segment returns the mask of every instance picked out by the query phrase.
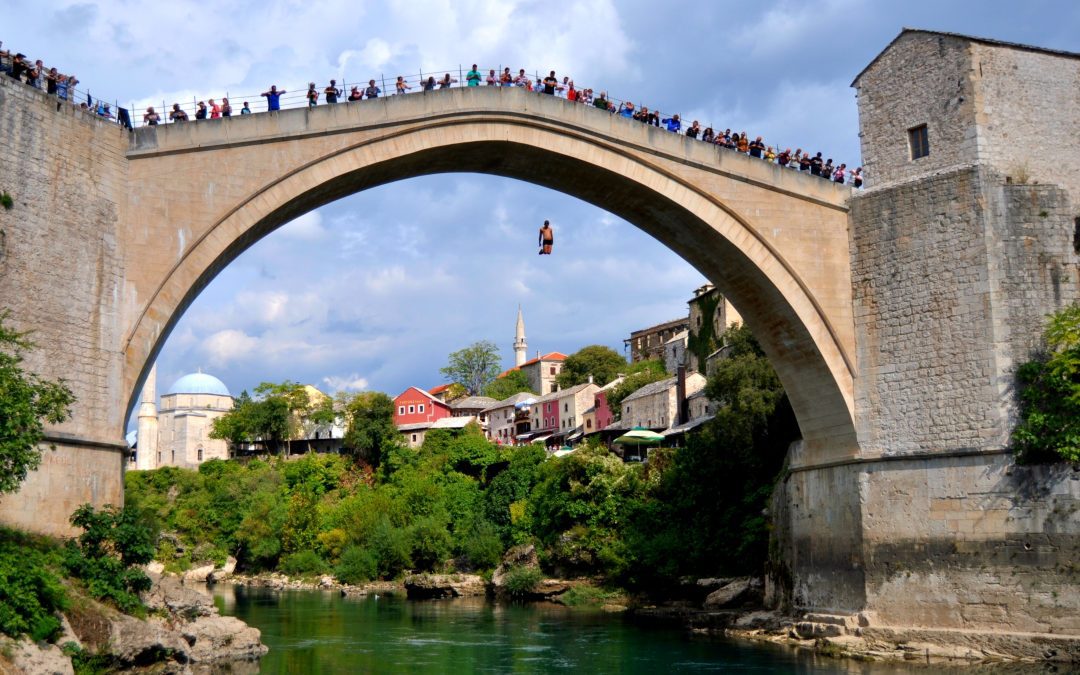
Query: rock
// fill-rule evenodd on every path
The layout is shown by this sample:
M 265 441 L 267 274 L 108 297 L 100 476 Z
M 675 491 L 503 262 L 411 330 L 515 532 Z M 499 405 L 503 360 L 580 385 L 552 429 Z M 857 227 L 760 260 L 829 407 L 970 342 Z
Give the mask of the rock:
M 719 589 L 735 580 L 734 578 L 702 578 L 696 580 L 695 584 L 698 588 L 711 592 Z
M 261 643 L 261 634 L 259 630 L 234 617 L 206 616 L 186 624 L 181 629 L 182 636 L 188 645 L 191 662 L 198 663 L 256 660 L 267 652 L 268 648 Z
M 795 624 L 795 631 L 798 637 L 805 639 L 814 639 L 834 637 L 838 637 L 845 634 L 843 626 L 833 623 L 820 623 L 808 621 L 800 621 Z
M 194 589 L 185 587 L 174 577 L 166 576 L 157 578 L 151 577 L 153 582 L 152 588 L 143 595 L 143 599 L 150 610 L 163 610 L 170 614 L 189 621 L 202 616 L 209 616 L 217 611 L 210 596 Z
M 533 590 L 533 594 L 547 598 L 549 598 L 563 594 L 571 588 L 574 584 L 565 580 L 545 578 L 541 580 Z
M 164 573 L 164 564 L 158 561 L 154 560 L 149 563 L 145 566 L 145 569 L 148 574 L 160 575 Z
M 716 609 L 734 606 L 743 602 L 751 589 L 751 579 L 748 577 L 733 580 L 724 586 L 708 595 L 703 606 L 708 609 Z
M 333 588 L 336 584 L 336 580 L 331 576 L 325 575 L 320 578 L 318 585 L 321 588 Z
M 780 627 L 781 619 L 779 615 L 773 611 L 756 611 L 738 617 L 735 622 L 735 626 L 740 629 L 761 630 L 775 630 Z
M 13 667 L 13 673 L 25 673 L 37 675 L 75 675 L 71 660 L 58 646 L 44 643 L 38 644 L 25 637 L 18 641 L 9 640 L 5 638 L 0 641 L 0 648 L 9 659 Z M 0 663 L 0 672 L 9 672 Z
M 186 664 L 189 660 L 188 644 L 175 632 L 169 629 L 161 619 L 155 618 L 144 620 L 118 614 L 111 621 L 110 650 L 122 666 L 128 667 L 149 665 L 170 660 Z
M 503 558 L 503 562 L 494 570 L 492 577 L 492 585 L 497 591 L 505 586 L 505 576 L 509 570 L 516 567 L 532 567 L 539 568 L 539 561 L 534 545 L 517 545 L 507 551 Z
M 61 634 L 55 641 L 57 645 L 64 645 L 68 643 L 72 643 L 80 649 L 84 648 L 85 646 L 74 630 L 66 614 L 60 614 L 61 628 Z
M 194 583 L 205 583 L 209 580 L 215 569 L 215 565 L 212 564 L 190 569 L 183 574 L 183 583 L 187 584 Z
M 219 582 L 227 579 L 235 573 L 237 562 L 236 557 L 228 556 L 225 563 L 222 567 L 216 569 L 208 576 L 208 581 L 213 582 Z
M 486 595 L 487 587 L 482 577 L 477 575 L 463 574 L 441 575 L 435 574 L 409 575 L 404 582 L 407 595 L 410 599 L 427 598 L 462 597 Z

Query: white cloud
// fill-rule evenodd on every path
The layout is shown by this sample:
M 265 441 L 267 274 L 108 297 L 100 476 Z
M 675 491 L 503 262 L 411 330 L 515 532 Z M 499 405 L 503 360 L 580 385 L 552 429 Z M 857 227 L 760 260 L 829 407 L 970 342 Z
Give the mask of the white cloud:
M 203 351 L 206 355 L 210 364 L 216 367 L 225 367 L 239 361 L 244 360 L 255 353 L 259 345 L 259 339 L 248 335 L 237 329 L 226 329 L 215 333 L 206 338 L 203 343 Z
M 323 224 L 323 217 L 321 212 L 317 210 L 306 213 L 278 229 L 279 237 L 309 241 L 318 241 L 324 239 L 327 235 L 327 231 Z
M 345 391 L 361 391 L 367 389 L 369 384 L 367 379 L 354 373 L 352 374 L 343 376 L 333 375 L 323 377 L 322 381 L 332 392 Z

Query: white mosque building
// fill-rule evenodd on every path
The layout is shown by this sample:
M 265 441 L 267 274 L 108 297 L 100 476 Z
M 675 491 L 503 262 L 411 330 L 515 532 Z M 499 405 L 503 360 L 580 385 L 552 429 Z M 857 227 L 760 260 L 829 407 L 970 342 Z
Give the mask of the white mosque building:
M 210 459 L 226 459 L 230 456 L 226 440 L 209 438 L 213 421 L 233 409 L 234 402 L 229 390 L 217 377 L 201 372 L 192 373 L 179 378 L 161 398 L 160 411 L 156 403 L 156 364 L 151 370 L 144 386 L 138 413 L 138 429 L 134 455 L 132 459 L 133 469 L 146 470 L 167 466 L 193 468 Z

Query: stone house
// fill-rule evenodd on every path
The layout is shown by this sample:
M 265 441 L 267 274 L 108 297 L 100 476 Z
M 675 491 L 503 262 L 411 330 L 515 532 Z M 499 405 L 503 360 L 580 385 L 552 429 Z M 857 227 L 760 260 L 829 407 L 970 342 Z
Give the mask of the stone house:
M 632 363 L 650 359 L 663 359 L 664 353 L 664 344 L 675 335 L 688 329 L 689 323 L 688 318 L 679 318 L 632 332 L 629 338 L 624 341 L 624 345 L 630 352 L 630 359 Z
M 680 403 L 677 389 L 678 377 L 675 376 L 644 386 L 625 398 L 622 403 L 622 418 L 620 427 L 630 428 L 638 426 L 650 429 L 663 430 L 679 423 L 679 411 Z M 688 397 L 702 389 L 706 381 L 705 377 L 698 373 L 688 373 L 685 382 L 685 396 Z
M 516 442 L 519 431 L 529 431 L 529 427 L 522 429 L 518 426 L 518 421 L 522 416 L 521 411 L 528 408 L 527 402 L 536 398 L 534 394 L 527 392 L 522 392 L 490 405 L 480 412 L 487 422 L 486 433 L 488 440 L 510 446 Z M 527 411 L 524 419 L 528 419 Z

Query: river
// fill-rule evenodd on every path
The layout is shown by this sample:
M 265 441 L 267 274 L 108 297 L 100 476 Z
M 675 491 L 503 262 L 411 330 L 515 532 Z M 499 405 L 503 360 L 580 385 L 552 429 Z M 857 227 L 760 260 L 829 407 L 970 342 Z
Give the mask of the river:
M 344 673 L 584 673 L 657 674 L 668 673 L 861 673 L 879 675 L 913 672 L 943 672 L 941 668 L 920 668 L 911 664 L 881 664 L 839 660 L 775 645 L 734 641 L 689 632 L 678 627 L 636 622 L 621 615 L 542 604 L 498 604 L 482 599 L 411 601 L 395 596 L 342 597 L 336 592 L 308 591 L 277 591 L 225 585 L 214 588 L 215 599 L 223 614 L 236 616 L 261 630 L 270 651 L 261 661 L 260 672 L 313 675 Z M 1005 669 L 1010 673 L 1024 672 L 1013 668 Z M 954 672 L 973 673 L 969 668 Z

